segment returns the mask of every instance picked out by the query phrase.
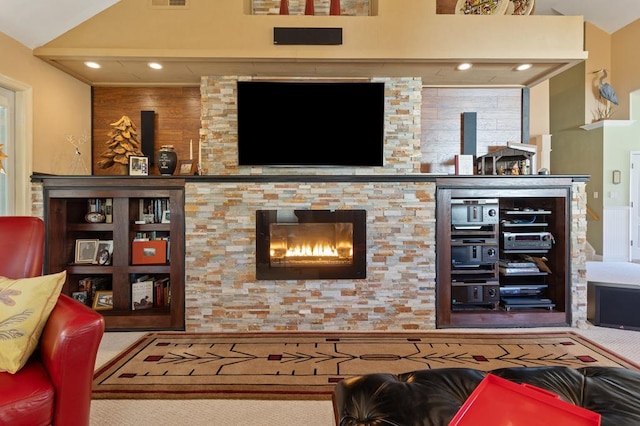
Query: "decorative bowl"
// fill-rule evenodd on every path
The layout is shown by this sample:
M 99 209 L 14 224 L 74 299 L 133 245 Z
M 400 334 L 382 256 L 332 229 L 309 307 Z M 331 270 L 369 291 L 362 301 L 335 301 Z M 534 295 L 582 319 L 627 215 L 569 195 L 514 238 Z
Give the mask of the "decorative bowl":
M 506 13 L 508 15 L 532 15 L 535 8 L 535 0 L 510 0 L 508 3 L 508 7 Z
M 476 15 L 504 15 L 506 12 L 510 2 L 510 0 L 458 0 L 456 4 L 455 14 Z
M 105 221 L 106 217 L 105 215 L 99 212 L 90 212 L 85 215 L 85 218 L 86 222 L 91 223 L 101 223 Z

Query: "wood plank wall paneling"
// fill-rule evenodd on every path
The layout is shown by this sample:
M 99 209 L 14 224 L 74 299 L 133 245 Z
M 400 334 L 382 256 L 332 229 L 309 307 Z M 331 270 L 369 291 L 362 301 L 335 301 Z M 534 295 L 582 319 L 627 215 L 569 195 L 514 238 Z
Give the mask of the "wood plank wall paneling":
M 461 117 L 464 112 L 477 112 L 477 155 L 483 155 L 492 150 L 503 147 L 510 141 L 521 142 L 522 118 L 521 114 L 522 90 L 517 88 L 442 88 L 424 87 L 422 91 L 421 124 L 421 171 L 442 174 L 454 173 L 455 154 L 462 153 L 462 142 Z M 156 114 L 155 141 L 155 153 L 163 145 L 174 145 L 179 159 L 189 159 L 189 141 L 193 139 L 193 155 L 197 162 L 199 136 L 201 125 L 201 96 L 199 87 L 146 87 L 142 88 L 122 87 L 95 87 L 93 91 L 93 145 L 92 174 L 97 175 L 114 174 L 108 170 L 100 169 L 96 164 L 105 148 L 111 128 L 109 124 L 117 120 L 123 115 L 128 115 L 140 130 L 140 110 L 154 110 Z M 159 173 L 156 165 L 149 171 L 153 176 Z
M 105 151 L 109 133 L 112 129 L 110 123 L 114 122 L 124 115 L 128 115 L 137 128 L 139 141 L 141 141 L 141 118 L 140 113 L 144 110 L 155 111 L 155 127 L 154 156 L 162 145 L 173 145 L 179 159 L 189 159 L 189 141 L 193 140 L 193 156 L 197 162 L 199 133 L 201 126 L 200 110 L 201 106 L 200 87 L 94 87 L 92 97 L 92 175 L 107 175 L 114 174 L 108 169 L 102 169 L 96 165 L 100 158 L 100 154 Z M 149 171 L 149 175 L 160 175 L 156 164 Z
M 476 144 L 476 157 L 504 147 L 510 142 L 522 142 L 522 88 L 452 88 L 422 87 L 421 124 L 421 171 L 440 174 L 453 174 L 455 170 L 455 155 L 463 152 L 462 113 L 473 112 L 477 113 Z

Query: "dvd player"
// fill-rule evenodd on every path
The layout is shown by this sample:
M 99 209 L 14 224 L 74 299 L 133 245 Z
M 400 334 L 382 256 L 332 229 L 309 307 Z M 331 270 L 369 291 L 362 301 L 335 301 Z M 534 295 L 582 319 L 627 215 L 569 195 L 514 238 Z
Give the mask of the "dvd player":
M 511 286 L 500 286 L 500 296 L 517 296 L 534 295 L 540 295 L 547 286 L 548 285 L 517 285 Z

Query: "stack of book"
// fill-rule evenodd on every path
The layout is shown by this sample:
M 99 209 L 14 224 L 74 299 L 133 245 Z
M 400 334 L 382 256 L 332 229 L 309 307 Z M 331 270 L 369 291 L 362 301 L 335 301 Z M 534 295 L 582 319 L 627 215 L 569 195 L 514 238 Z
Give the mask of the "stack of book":
M 131 292 L 132 310 L 136 310 L 149 309 L 155 307 L 167 307 L 170 303 L 170 281 L 169 277 L 159 278 L 147 275 L 140 276 L 131 276 Z

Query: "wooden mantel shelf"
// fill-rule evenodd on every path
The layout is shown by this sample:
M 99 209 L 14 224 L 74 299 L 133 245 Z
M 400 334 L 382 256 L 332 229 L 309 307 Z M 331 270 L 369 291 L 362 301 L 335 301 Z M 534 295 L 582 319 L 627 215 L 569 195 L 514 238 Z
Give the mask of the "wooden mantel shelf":
M 588 131 L 603 127 L 624 127 L 632 125 L 636 120 L 601 120 L 596 122 L 587 124 L 580 126 L 580 128 Z

